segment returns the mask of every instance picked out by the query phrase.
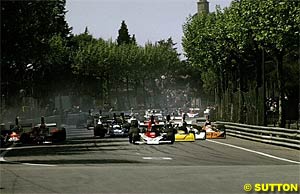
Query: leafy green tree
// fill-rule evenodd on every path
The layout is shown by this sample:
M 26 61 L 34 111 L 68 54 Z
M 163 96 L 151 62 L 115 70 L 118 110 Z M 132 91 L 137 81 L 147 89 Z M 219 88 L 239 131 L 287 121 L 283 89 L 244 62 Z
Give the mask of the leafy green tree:
M 236 20 L 232 24 L 238 33 L 235 33 L 236 37 L 241 37 L 238 45 L 243 48 L 245 53 L 250 53 L 244 48 L 249 47 L 252 49 L 253 57 L 248 57 L 248 60 L 255 64 L 256 68 L 256 78 L 257 86 L 261 86 L 261 69 L 263 68 L 257 60 L 264 60 L 260 53 L 264 52 L 268 58 L 276 64 L 276 72 L 277 76 L 273 80 L 277 84 L 279 95 L 279 123 L 281 127 L 285 127 L 285 117 L 284 119 L 285 112 L 283 102 L 283 97 L 289 92 L 284 81 L 284 57 L 298 48 L 297 38 L 296 34 L 299 34 L 299 2 L 295 1 L 284 1 L 286 0 L 274 1 L 265 0 L 263 1 L 251 1 L 245 0 L 243 1 L 237 1 L 233 3 L 230 12 L 231 20 Z M 244 53 L 240 52 L 242 57 L 246 58 Z
M 282 0 L 278 2 L 277 1 L 265 0 L 259 6 L 257 10 L 260 21 L 258 26 L 253 27 L 254 35 L 255 33 L 254 39 L 260 43 L 272 56 L 276 64 L 277 68 L 277 82 L 279 94 L 279 125 L 284 128 L 285 124 L 284 112 L 285 112 L 283 103 L 286 90 L 284 82 L 283 73 L 284 72 L 283 65 L 284 56 L 293 50 L 299 49 L 299 38 L 300 28 L 299 30 L 300 22 L 299 18 L 300 10 L 299 1 L 294 1 Z
M 30 95 L 26 80 L 31 78 L 32 71 L 28 71 L 28 67 L 34 69 L 35 85 L 39 85 L 47 68 L 46 65 L 47 57 L 50 50 L 50 41 L 52 37 L 58 35 L 66 39 L 71 31 L 67 24 L 64 17 L 66 12 L 65 9 L 65 0 L 56 0 L 54 1 L 5 1 L 1 2 L 1 47 L 6 49 L 1 50 L 2 82 L 7 83 L 7 88 L 6 88 L 9 98 L 5 98 L 8 105 L 13 105 L 16 101 L 14 97 L 18 97 L 19 89 L 26 89 L 26 95 Z
M 284 80 L 288 80 L 285 72 L 283 67 L 290 67 L 294 62 L 287 60 L 283 60 L 289 56 L 297 56 L 292 54 L 299 49 L 298 41 L 299 31 L 299 1 L 293 1 L 283 0 L 275 1 L 269 0 L 257 1 L 245 0 L 241 1 L 237 0 L 232 2 L 231 6 L 227 9 L 222 10 L 218 9 L 213 13 L 206 15 L 197 15 L 189 17 L 184 25 L 184 29 L 183 46 L 186 53 L 187 59 L 193 66 L 198 67 L 202 75 L 202 80 L 206 89 L 218 88 L 218 95 L 221 100 L 223 94 L 228 90 L 239 91 L 241 98 L 240 107 L 244 107 L 245 103 L 243 95 L 252 88 L 256 87 L 256 99 L 258 96 L 258 88 L 262 86 L 262 82 L 267 72 L 263 73 L 265 67 L 264 62 L 269 61 L 274 62 L 277 66 L 276 71 L 277 77 L 273 78 L 278 88 L 279 96 L 279 120 L 280 126 L 284 126 L 283 96 L 288 93 L 287 84 Z M 213 81 L 208 77 L 218 79 L 218 82 Z M 209 82 L 217 84 L 217 87 L 207 83 Z M 221 109 L 226 109 L 227 105 L 223 104 Z M 256 106 L 259 106 L 257 99 Z M 293 78 L 292 74 L 289 78 Z

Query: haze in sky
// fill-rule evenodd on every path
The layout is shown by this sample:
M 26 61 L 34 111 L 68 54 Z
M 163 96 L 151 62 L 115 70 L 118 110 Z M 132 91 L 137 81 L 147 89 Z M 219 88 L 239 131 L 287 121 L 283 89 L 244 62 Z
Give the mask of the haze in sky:
M 66 17 L 68 24 L 73 28 L 72 32 L 75 34 L 79 34 L 84 32 L 86 25 L 90 33 L 96 38 L 102 38 L 105 40 L 111 39 L 116 41 L 122 20 L 124 20 L 127 25 L 130 35 L 134 34 L 139 45 L 145 46 L 143 45 L 149 41 L 153 43 L 160 40 L 172 37 L 173 41 L 178 44 L 176 46 L 179 53 L 183 53 L 181 43 L 183 32 L 182 27 L 189 15 L 194 15 L 197 11 L 197 4 L 198 0 L 67 0 L 66 7 L 67 12 Z M 210 0 L 210 12 L 216 11 L 215 10 L 216 5 L 220 5 L 222 9 L 230 5 L 231 0 Z

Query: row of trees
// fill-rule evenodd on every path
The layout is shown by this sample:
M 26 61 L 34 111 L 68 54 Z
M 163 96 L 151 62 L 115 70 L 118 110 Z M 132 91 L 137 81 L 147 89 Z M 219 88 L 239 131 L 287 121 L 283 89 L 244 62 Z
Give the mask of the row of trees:
M 86 29 L 82 34 L 73 35 L 65 19 L 65 0 L 57 0 L 53 1 L 7 1 L 1 2 L 1 45 L 2 49 L 1 58 L 1 112 L 4 108 L 19 107 L 24 104 L 24 98 L 31 97 L 38 100 L 38 107 L 45 107 L 55 96 L 66 95 L 80 96 L 82 95 L 91 96 L 98 101 L 97 105 L 101 106 L 111 104 L 114 100 L 120 108 L 131 107 L 134 97 L 140 104 L 160 102 L 152 99 L 156 97 L 174 97 L 172 86 L 175 91 L 176 81 L 184 87 L 191 79 L 195 83 L 200 80 L 193 74 L 194 69 L 187 63 L 181 61 L 171 38 L 153 43 L 149 42 L 142 46 L 137 45 L 135 36 L 129 34 L 125 21 L 122 21 L 117 40 L 105 40 L 93 37 Z M 167 87 L 172 89 L 165 93 Z
M 154 44 L 150 42 L 145 44 L 145 46 L 140 46 L 135 43 L 134 36 L 122 36 L 122 29 L 128 32 L 125 22 L 123 20 L 117 41 L 98 39 L 94 38 L 87 32 L 73 37 L 78 40 L 77 47 L 72 54 L 74 61 L 72 65 L 73 71 L 80 81 L 81 85 L 80 90 L 76 90 L 82 95 L 87 94 L 101 100 L 105 103 L 109 102 L 111 98 L 116 98 L 116 101 L 120 102 L 120 106 L 124 108 L 124 103 L 131 107 L 130 96 L 143 96 L 140 103 L 144 104 L 148 95 L 159 95 L 164 88 L 161 87 L 162 82 L 169 83 L 173 81 L 183 72 L 182 65 L 172 39 L 158 41 Z M 160 87 L 157 86 L 159 81 Z
M 207 14 L 200 14 L 189 17 L 184 26 L 183 46 L 187 56 L 189 63 L 199 68 L 201 72 L 201 78 L 204 83 L 204 88 L 209 92 L 216 92 L 219 115 L 223 119 L 232 120 L 232 113 L 236 112 L 238 117 L 235 121 L 245 122 L 244 113 L 252 107 L 255 115 L 259 115 L 252 124 L 266 124 L 266 119 L 259 121 L 259 117 L 264 118 L 266 114 L 265 99 L 268 97 L 278 98 L 278 119 L 280 126 L 285 127 L 286 104 L 285 99 L 294 100 L 294 107 L 298 107 L 299 97 L 299 42 L 300 10 L 299 1 L 289 0 L 264 0 L 260 1 L 246 0 L 234 0 L 229 8 L 222 10 L 217 7 L 216 12 Z M 246 102 L 248 92 L 254 92 L 251 102 Z M 239 95 L 238 102 L 233 102 L 235 93 Z M 297 108 L 294 112 L 298 112 Z M 264 110 L 259 112 L 260 109 Z

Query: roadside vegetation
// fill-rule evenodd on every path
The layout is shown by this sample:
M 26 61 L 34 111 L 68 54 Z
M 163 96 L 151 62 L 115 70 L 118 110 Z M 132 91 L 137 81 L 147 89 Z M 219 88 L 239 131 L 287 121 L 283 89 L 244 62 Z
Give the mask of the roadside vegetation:
M 120 21 L 119 33 L 115 40 L 106 40 L 92 36 L 87 27 L 83 33 L 75 35 L 65 19 L 65 0 L 56 0 L 54 1 L 5 1 L 1 3 L 1 45 L 2 49 L 1 60 L 1 108 L 2 115 L 6 115 L 9 111 L 15 108 L 14 114 L 35 110 L 40 109 L 55 110 L 58 96 L 71 96 L 72 104 L 78 105 L 82 103 L 81 109 L 86 110 L 92 107 L 123 109 L 130 109 L 131 107 L 158 108 L 175 101 L 176 91 L 186 89 L 187 83 L 193 81 L 190 87 L 198 88 L 199 76 L 194 73 L 194 68 L 180 59 L 176 49 L 176 45 L 171 38 L 148 42 L 144 45 L 138 45 L 134 34 L 130 35 L 125 21 Z M 176 105 L 181 107 L 185 101 Z M 58 101 L 63 103 L 64 97 Z
M 74 35 L 65 18 L 65 0 L 54 1 L 5 1 L 1 2 L 1 104 L 1 119 L 13 112 L 13 116 L 29 111 L 34 112 L 41 110 L 56 111 L 58 99 L 62 110 L 63 96 L 71 96 L 72 104 L 81 105 L 81 109 L 86 110 L 92 107 L 121 109 L 142 108 L 191 107 L 194 99 L 203 99 L 201 106 L 210 105 L 215 109 L 214 119 L 252 124 L 266 125 L 272 123 L 284 127 L 287 120 L 299 120 L 299 44 L 300 8 L 298 0 L 234 0 L 229 8 L 222 9 L 217 7 L 214 12 L 207 14 L 198 14 L 188 17 L 183 27 L 183 44 L 186 60 L 182 60 L 171 37 L 142 45 L 137 44 L 138 37 L 130 33 L 125 21 L 120 21 L 119 37 L 109 40 L 91 36 L 87 27 L 81 34 Z
M 215 96 L 215 101 L 217 109 L 217 118 L 222 120 L 253 124 L 258 124 L 265 125 L 272 119 L 278 122 L 279 126 L 284 127 L 287 120 L 299 120 L 299 50 L 300 10 L 299 1 L 291 0 L 264 0 L 260 1 L 246 0 L 234 0 L 229 8 L 222 10 L 217 7 L 215 12 L 207 14 L 200 14 L 189 17 L 184 25 L 184 29 L 183 46 L 189 63 L 198 68 L 201 73 L 201 78 L 205 90 Z

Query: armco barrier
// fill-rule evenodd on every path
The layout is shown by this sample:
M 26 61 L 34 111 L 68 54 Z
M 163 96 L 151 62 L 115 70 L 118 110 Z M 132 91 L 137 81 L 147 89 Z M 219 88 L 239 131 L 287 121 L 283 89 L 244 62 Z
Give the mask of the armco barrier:
M 225 126 L 226 130 L 226 134 L 232 136 L 261 142 L 279 145 L 281 146 L 285 146 L 293 148 L 300 149 L 300 130 L 295 129 L 291 129 L 272 127 L 257 126 L 251 125 L 242 124 L 218 121 L 216 124 L 221 124 Z

